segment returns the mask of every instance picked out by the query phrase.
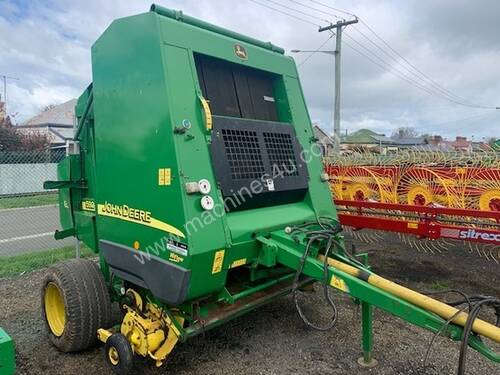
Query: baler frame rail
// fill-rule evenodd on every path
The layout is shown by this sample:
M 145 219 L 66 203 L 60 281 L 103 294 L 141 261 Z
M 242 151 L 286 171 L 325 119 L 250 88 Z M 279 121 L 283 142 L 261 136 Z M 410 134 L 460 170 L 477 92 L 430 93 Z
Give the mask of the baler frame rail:
M 382 278 L 370 271 L 368 267 L 363 267 L 337 252 L 332 252 L 328 260 L 328 281 L 331 286 L 349 295 L 362 304 L 362 325 L 363 357 L 366 365 L 372 360 L 373 335 L 372 330 L 372 308 L 377 307 L 415 325 L 450 338 L 455 341 L 462 341 L 463 327 L 467 318 L 467 314 L 446 304 Z M 283 231 L 272 232 L 265 245 L 277 248 L 276 261 L 292 269 L 297 269 L 301 260 L 303 244 L 296 242 Z M 493 362 L 500 363 L 500 353 L 496 353 L 481 340 L 480 334 L 500 344 L 500 328 L 478 319 L 474 322 L 473 331 L 477 334 L 469 336 L 468 345 Z M 320 255 L 316 258 L 312 256 L 307 257 L 302 274 L 320 281 L 324 279 L 324 258 Z

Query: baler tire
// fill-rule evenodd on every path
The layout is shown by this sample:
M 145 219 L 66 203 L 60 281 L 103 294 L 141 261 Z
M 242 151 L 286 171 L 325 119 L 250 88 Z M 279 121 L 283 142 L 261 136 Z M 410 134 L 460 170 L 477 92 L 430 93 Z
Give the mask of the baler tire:
M 119 333 L 115 333 L 110 336 L 106 341 L 105 346 L 105 357 L 106 361 L 111 368 L 113 372 L 119 375 L 124 375 L 129 374 L 133 367 L 133 351 L 131 346 L 127 339 L 124 335 Z
M 82 259 L 74 259 L 67 261 L 61 262 L 50 267 L 43 282 L 41 292 L 42 317 L 51 342 L 62 352 L 75 352 L 85 350 L 97 344 L 97 329 L 109 326 L 111 319 L 111 303 L 107 285 L 96 263 L 90 260 Z M 62 304 L 64 306 L 57 308 L 52 305 Z M 54 320 L 54 315 L 61 315 Z

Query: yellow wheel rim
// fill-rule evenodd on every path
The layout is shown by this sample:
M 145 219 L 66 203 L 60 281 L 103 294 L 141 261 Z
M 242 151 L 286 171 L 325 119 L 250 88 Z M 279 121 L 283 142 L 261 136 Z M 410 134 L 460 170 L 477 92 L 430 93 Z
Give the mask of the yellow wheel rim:
M 407 194 L 407 205 L 427 205 L 433 202 L 433 196 L 426 186 L 415 186 L 410 189 Z
M 480 196 L 479 203 L 479 207 L 481 211 L 492 211 L 491 204 L 492 202 L 496 201 L 500 201 L 500 190 L 499 190 L 493 189 L 495 190 L 490 190 L 485 192 Z
M 61 292 L 57 285 L 51 282 L 45 287 L 44 300 L 46 318 L 50 328 L 53 334 L 58 337 L 62 335 L 65 327 L 66 319 L 64 300 Z
M 348 188 L 348 199 L 351 200 L 366 200 L 371 198 L 371 191 L 370 187 L 366 184 L 360 183 L 355 183 Z
M 119 357 L 117 349 L 114 347 L 110 347 L 108 351 L 108 357 L 111 363 L 116 366 L 119 362 Z

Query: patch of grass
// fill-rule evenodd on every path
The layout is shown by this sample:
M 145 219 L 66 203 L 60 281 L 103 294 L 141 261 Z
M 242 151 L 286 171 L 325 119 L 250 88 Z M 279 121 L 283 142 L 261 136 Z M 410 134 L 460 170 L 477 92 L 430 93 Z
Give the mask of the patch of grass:
M 48 194 L 42 194 L 13 197 L 0 198 L 0 210 L 3 209 L 12 208 L 29 207 L 46 205 L 57 204 L 58 202 L 58 194 L 54 193 L 50 193 Z
M 450 289 L 450 287 L 448 283 L 444 281 L 433 281 L 430 288 L 436 291 L 440 291 Z
M 63 248 L 27 253 L 19 255 L 6 257 L 0 257 L 0 278 L 21 274 L 45 267 L 62 260 L 70 259 L 75 257 L 75 246 L 69 246 Z M 81 257 L 85 259 L 96 255 L 89 249 L 83 245 L 81 247 Z

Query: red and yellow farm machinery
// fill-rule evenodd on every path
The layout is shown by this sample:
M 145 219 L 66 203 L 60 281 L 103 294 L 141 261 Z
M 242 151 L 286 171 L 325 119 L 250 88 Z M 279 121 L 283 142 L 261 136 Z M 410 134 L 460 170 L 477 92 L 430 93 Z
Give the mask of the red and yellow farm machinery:
M 448 240 L 457 240 L 464 241 L 469 250 L 498 263 L 500 259 L 500 155 L 494 152 L 469 153 L 454 153 L 408 151 L 392 156 L 361 154 L 330 158 L 325 161 L 325 167 L 331 181 L 331 190 L 339 211 L 342 224 L 353 229 L 353 233 L 360 239 L 368 239 L 361 229 L 368 229 L 405 235 L 405 242 L 421 250 L 433 252 L 446 249 Z

